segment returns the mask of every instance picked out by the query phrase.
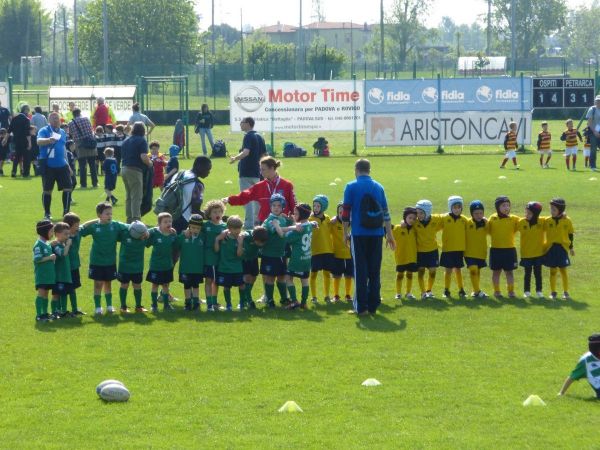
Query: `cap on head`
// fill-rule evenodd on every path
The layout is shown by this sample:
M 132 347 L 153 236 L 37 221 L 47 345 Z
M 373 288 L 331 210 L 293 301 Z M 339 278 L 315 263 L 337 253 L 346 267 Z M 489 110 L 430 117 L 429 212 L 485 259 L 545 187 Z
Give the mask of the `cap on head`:
M 311 213 L 311 206 L 305 203 L 301 203 L 296 206 L 296 208 L 298 211 L 298 216 L 299 220 L 305 220 L 309 218 Z
M 458 196 L 450 196 L 448 199 L 448 209 L 451 214 L 452 210 L 452 207 L 457 204 L 458 204 L 462 207 L 464 206 L 464 202 L 462 197 Z
M 597 102 L 600 101 L 600 95 L 597 95 L 595 98 L 596 103 Z
M 419 200 L 416 204 L 414 208 L 422 210 L 425 214 L 426 220 L 430 218 L 432 211 L 432 202 L 426 199 L 421 199 L 423 200 Z
M 494 203 L 496 211 L 499 212 L 499 208 L 502 203 L 506 203 L 507 201 L 510 205 L 510 201 L 509 197 L 505 196 L 500 196 L 496 198 Z
M 469 207 L 471 215 L 474 211 L 479 210 L 484 211 L 484 206 L 481 200 L 474 200 L 470 203 Z
M 188 223 L 190 224 L 188 225 L 202 226 L 203 222 L 202 216 L 199 214 L 192 214 Z
M 550 201 L 550 205 L 551 205 L 557 208 L 560 214 L 561 214 L 565 211 L 566 207 L 566 203 L 564 199 L 562 198 L 554 198 Z
M 47 236 L 49 231 L 53 229 L 53 224 L 50 220 L 46 219 L 40 221 L 38 221 L 36 225 L 36 231 L 38 235 L 43 236 Z
M 282 208 L 285 208 L 286 204 L 286 202 L 285 198 L 282 194 L 276 193 L 274 194 L 272 194 L 269 201 L 271 206 L 274 202 L 280 202 Z
M 588 337 L 588 348 L 589 350 L 595 357 L 600 358 L 600 335 L 599 333 L 595 333 Z
M 172 144 L 169 148 L 169 156 L 171 157 L 175 157 L 179 155 L 180 150 L 179 146 Z
M 329 203 L 328 197 L 325 195 L 321 194 L 314 196 L 313 203 L 315 202 L 319 203 L 321 207 L 321 211 L 319 212 L 323 213 L 327 210 Z
M 526 208 L 527 210 L 531 211 L 533 215 L 537 218 L 540 214 L 542 210 L 542 204 L 538 202 L 533 201 L 527 203 Z
M 417 209 L 414 207 L 405 207 L 403 211 L 403 220 L 406 221 L 407 216 L 413 214 L 416 216 L 417 212 Z

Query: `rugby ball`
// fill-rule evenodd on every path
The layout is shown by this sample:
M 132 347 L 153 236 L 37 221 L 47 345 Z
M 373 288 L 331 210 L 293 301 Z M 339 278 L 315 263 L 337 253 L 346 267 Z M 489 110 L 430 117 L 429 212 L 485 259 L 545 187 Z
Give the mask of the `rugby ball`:
M 100 397 L 104 400 L 108 402 L 126 402 L 130 397 L 130 393 L 126 387 L 121 384 L 111 383 L 113 384 L 108 384 L 103 387 L 100 392 Z
M 103 381 L 96 386 L 96 392 L 99 396 L 101 391 L 106 385 L 111 384 L 118 384 L 122 386 L 124 386 L 124 385 L 121 381 L 110 379 Z
M 136 220 L 130 224 L 129 230 L 130 236 L 134 239 L 140 239 L 148 230 L 146 226 L 143 222 Z

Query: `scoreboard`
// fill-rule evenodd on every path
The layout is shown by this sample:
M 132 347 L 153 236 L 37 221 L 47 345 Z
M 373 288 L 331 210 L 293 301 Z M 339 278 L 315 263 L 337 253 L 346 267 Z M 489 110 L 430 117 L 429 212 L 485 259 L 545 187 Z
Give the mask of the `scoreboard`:
M 594 79 L 582 78 L 533 78 L 533 104 L 534 108 L 580 108 L 589 107 L 593 103 L 595 95 L 595 83 Z

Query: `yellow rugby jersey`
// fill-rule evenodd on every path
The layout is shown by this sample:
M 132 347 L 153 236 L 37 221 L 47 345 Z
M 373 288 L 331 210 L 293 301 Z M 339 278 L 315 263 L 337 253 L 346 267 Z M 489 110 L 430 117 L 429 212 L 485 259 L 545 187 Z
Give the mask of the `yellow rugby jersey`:
M 462 215 L 455 219 L 452 215 L 448 214 L 443 216 L 442 226 L 443 224 L 442 239 L 442 252 L 460 251 L 464 252 L 466 245 L 466 239 L 465 234 L 466 232 L 467 218 Z
M 580 132 L 576 129 L 572 128 L 574 129 L 569 130 L 569 129 L 565 130 L 562 134 L 561 139 L 565 141 L 565 146 L 568 147 L 574 147 L 578 145 L 578 138 L 580 142 L 581 140 L 582 142 L 582 137 Z
M 417 220 L 414 225 L 417 243 L 417 252 L 430 252 L 438 249 L 438 244 L 436 238 L 437 232 L 441 230 L 443 226 L 443 216 L 439 214 L 431 214 L 430 220 L 425 227 L 421 222 Z
M 542 256 L 544 253 L 545 233 L 544 228 L 545 218 L 541 217 L 538 217 L 538 222 L 531 227 L 527 219 L 523 218 L 518 221 L 518 230 L 520 234 L 520 254 L 521 258 L 534 258 Z
M 344 229 L 342 221 L 337 219 L 332 219 L 329 224 L 329 228 L 330 234 L 332 239 L 333 251 L 335 257 L 341 259 L 351 259 L 351 253 L 349 248 L 345 242 Z
M 569 238 L 569 234 L 574 234 L 574 228 L 571 220 L 568 216 L 564 215 L 559 219 L 557 220 L 551 217 L 546 217 L 545 220 L 546 242 L 547 249 L 555 243 L 561 244 L 568 253 L 571 242 Z
M 471 218 L 467 220 L 465 236 L 466 242 L 464 256 L 467 257 L 481 259 L 485 260 L 488 252 L 486 223 L 478 227 L 474 220 Z
M 333 246 L 332 239 L 329 227 L 330 223 L 330 219 L 328 215 L 324 215 L 323 218 L 319 218 L 311 214 L 309 221 L 314 221 L 318 223 L 319 227 L 313 229 L 311 246 L 313 255 L 333 253 Z
M 584 144 L 584 148 L 588 148 L 587 149 L 591 148 L 591 140 L 590 133 L 586 133 L 585 135 Z
M 519 217 L 512 214 L 505 218 L 500 218 L 496 212 L 489 219 L 486 226 L 491 238 L 491 248 L 515 248 L 515 237 L 518 227 Z
M 538 134 L 538 139 L 537 144 L 538 150 L 550 150 L 551 148 L 551 133 L 543 131 Z
M 515 150 L 518 148 L 517 141 L 517 135 L 514 131 L 509 131 L 505 136 L 504 144 L 504 148 L 507 150 Z
M 404 265 L 412 263 L 416 263 L 417 257 L 417 243 L 415 227 L 413 226 L 409 229 L 400 225 L 395 225 L 392 230 L 392 234 L 396 242 L 395 259 L 396 265 Z

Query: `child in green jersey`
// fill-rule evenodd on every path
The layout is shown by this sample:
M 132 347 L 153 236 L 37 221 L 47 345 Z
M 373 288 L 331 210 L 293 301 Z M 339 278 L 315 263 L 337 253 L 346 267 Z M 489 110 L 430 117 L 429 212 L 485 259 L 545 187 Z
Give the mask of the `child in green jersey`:
M 172 230 L 172 224 L 173 222 L 171 214 L 162 212 L 158 216 L 158 226 L 149 231 L 150 235 L 146 244 L 147 247 L 152 247 L 149 270 L 145 280 L 152 283 L 151 297 L 152 301 L 152 313 L 158 312 L 158 288 L 161 286 L 163 305 L 163 311 L 174 310 L 169 301 L 169 286 L 173 279 L 173 251 L 177 236 Z
M 259 254 L 266 243 L 268 239 L 268 231 L 262 226 L 257 226 L 252 230 L 244 233 L 244 251 L 242 264 L 244 276 L 244 301 L 242 307 L 245 306 L 255 310 L 256 306 L 252 298 L 251 291 L 254 284 L 259 273 L 259 261 L 258 263 Z
M 45 219 L 36 223 L 36 230 L 38 237 L 33 247 L 33 257 L 35 281 L 35 287 L 37 291 L 37 296 L 35 301 L 36 309 L 36 321 L 44 322 L 54 319 L 48 313 L 48 294 L 55 284 L 56 278 L 54 264 L 56 257 L 49 242 L 53 230 L 53 226 L 50 220 Z
M 94 294 L 95 314 L 100 316 L 103 312 L 101 305 L 101 297 L 102 291 L 104 291 L 107 308 L 107 312 L 112 314 L 116 311 L 112 304 L 112 280 L 116 279 L 116 249 L 118 237 L 121 231 L 127 228 L 126 224 L 112 220 L 113 209 L 111 204 L 107 203 L 99 203 L 96 207 L 96 213 L 99 221 L 88 222 L 81 227 L 81 237 L 92 235 L 93 240 L 90 254 L 89 273 L 88 277 L 94 281 Z
M 282 306 L 287 304 L 287 287 L 285 279 L 287 268 L 286 264 L 285 251 L 286 242 L 284 238 L 279 236 L 275 228 L 275 223 L 279 223 L 280 227 L 285 227 L 290 224 L 290 220 L 283 213 L 286 203 L 286 201 L 282 194 L 275 193 L 270 198 L 271 213 L 263 224 L 269 234 L 268 240 L 262 251 L 261 266 L 260 271 L 263 276 L 265 287 L 265 293 L 267 306 L 271 308 L 275 308 L 274 297 L 274 290 L 275 280 L 277 280 L 277 285 L 281 298 L 281 302 Z
M 127 295 L 130 283 L 132 284 L 135 302 L 135 312 L 147 312 L 147 310 L 142 304 L 142 286 L 144 266 L 144 253 L 146 246 L 146 241 L 150 235 L 148 231 L 138 238 L 133 236 L 131 232 L 131 226 L 141 222 L 135 221 L 121 231 L 118 239 L 120 243 L 118 269 L 117 278 L 120 283 L 119 295 L 120 297 L 120 309 L 121 313 L 129 313 L 130 311 L 127 305 Z
M 291 255 L 288 263 L 286 276 L 287 288 L 290 294 L 291 302 L 286 309 L 294 309 L 298 307 L 305 309 L 307 306 L 307 301 L 309 293 L 309 278 L 311 269 L 312 251 L 312 247 L 311 243 L 312 239 L 313 224 L 308 222 L 311 212 L 310 204 L 298 204 L 294 209 L 294 219 L 296 224 L 290 227 L 282 228 L 278 222 L 274 222 L 275 229 L 280 237 L 285 237 L 286 243 L 290 244 L 291 248 Z M 293 281 L 294 277 L 300 278 L 302 287 L 301 302 L 297 301 L 296 289 Z
M 71 288 L 70 288 L 72 281 L 69 253 L 72 242 L 69 238 L 70 236 L 70 228 L 68 224 L 63 222 L 57 222 L 54 226 L 54 234 L 56 239 L 51 244 L 53 252 L 56 256 L 55 263 L 55 274 L 56 282 L 52 290 L 51 311 L 53 316 L 57 319 L 70 316 L 70 313 L 67 309 L 67 295 Z
M 217 301 L 218 288 L 215 282 L 217 275 L 217 270 L 219 254 L 215 252 L 214 247 L 215 239 L 226 229 L 226 225 L 222 220 L 225 209 L 224 203 L 220 200 L 211 200 L 206 204 L 205 217 L 209 219 L 203 223 L 202 232 L 204 244 L 205 284 L 205 291 L 207 298 L 207 304 L 208 310 L 220 310 Z
M 76 288 L 77 289 L 81 287 L 80 274 L 80 265 L 81 267 L 79 252 L 81 239 L 80 230 L 80 217 L 71 211 L 63 216 L 63 221 L 69 225 L 70 229 L 70 234 L 69 238 L 71 242 L 70 250 L 68 254 L 71 268 L 71 281 L 69 296 L 71 307 L 71 316 L 81 316 L 86 314 L 78 308 Z
M 600 399 L 600 334 L 594 334 L 588 337 L 588 351 L 580 357 L 579 361 L 575 368 L 564 382 L 562 387 L 558 395 L 560 396 L 564 395 L 573 382 L 586 377 L 589 383 L 596 393 L 596 398 Z
M 227 221 L 227 231 L 219 235 L 215 240 L 214 249 L 219 255 L 219 260 L 217 273 L 216 284 L 223 287 L 227 311 L 232 311 L 231 292 L 231 287 L 237 286 L 239 290 L 240 300 L 239 308 L 243 310 L 244 304 L 244 289 L 243 274 L 242 257 L 244 249 L 244 235 L 242 234 L 243 222 L 238 216 L 230 216 Z
M 178 235 L 176 243 L 176 246 L 180 253 L 179 258 L 179 281 L 184 285 L 185 301 L 184 310 L 200 310 L 199 285 L 204 282 L 204 242 L 202 234 L 202 228 L 203 220 L 201 214 L 193 214 L 190 218 L 187 231 Z

